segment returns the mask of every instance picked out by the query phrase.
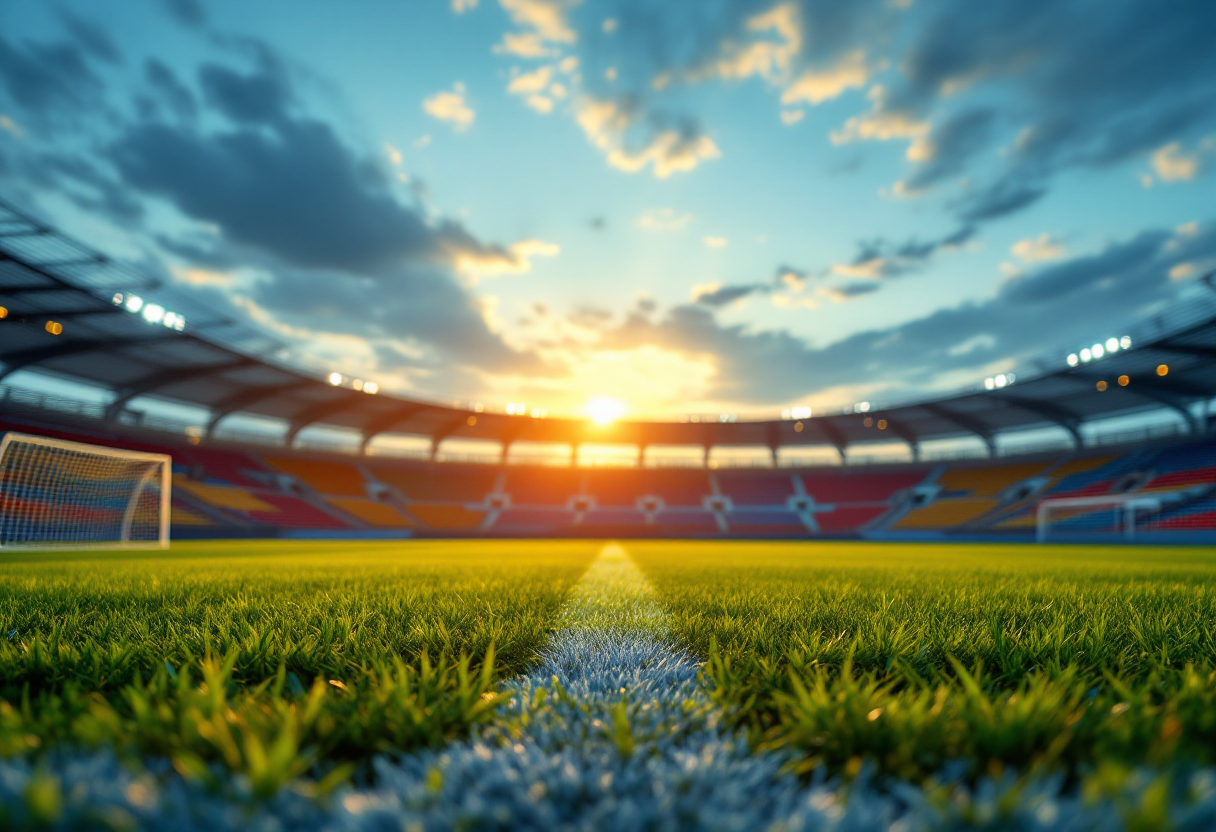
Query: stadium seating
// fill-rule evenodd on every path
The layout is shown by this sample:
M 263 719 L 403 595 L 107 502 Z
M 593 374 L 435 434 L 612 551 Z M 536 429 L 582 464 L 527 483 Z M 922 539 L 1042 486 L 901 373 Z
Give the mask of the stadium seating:
M 332 533 L 394 530 L 421 535 L 723 536 L 786 537 L 949 534 L 1027 536 L 1033 533 L 1037 505 L 1046 498 L 1127 494 L 1161 497 L 1161 508 L 1142 521 L 1145 529 L 1164 532 L 1216 530 L 1216 438 L 1208 437 L 1130 447 L 1122 452 L 1065 453 L 999 461 L 793 469 L 665 468 L 589 469 L 520 465 L 477 465 L 229 446 L 169 445 L 137 437 L 132 441 L 0 422 L 0 427 L 113 446 L 170 453 L 175 458 L 172 521 L 176 535 L 266 535 L 296 530 Z M 40 507 L 26 495 L 22 510 L 36 515 Z M 17 498 L 0 492 L 4 506 Z

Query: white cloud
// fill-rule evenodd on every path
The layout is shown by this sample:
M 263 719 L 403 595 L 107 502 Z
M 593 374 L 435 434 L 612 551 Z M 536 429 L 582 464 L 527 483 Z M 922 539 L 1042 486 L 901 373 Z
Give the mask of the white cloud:
M 728 241 L 726 238 L 718 236 L 706 236 L 702 239 L 705 245 L 710 248 L 723 248 L 728 245 Z
M 577 42 L 577 35 L 567 20 L 567 13 L 577 0 L 499 0 L 500 4 L 520 31 L 504 33 L 501 43 L 494 47 L 494 51 L 531 59 L 553 57 L 557 56 L 560 46 Z
M 863 50 L 854 50 L 845 55 L 833 65 L 822 69 L 808 68 L 782 92 L 781 101 L 784 105 L 793 105 L 799 103 L 814 105 L 836 98 L 849 89 L 863 87 L 868 81 L 872 73 Z
M 760 35 L 771 34 L 773 38 L 754 40 L 742 45 L 725 44 L 725 54 L 718 59 L 716 69 L 719 76 L 724 79 L 741 79 L 758 76 L 772 83 L 780 83 L 787 77 L 791 63 L 801 49 L 803 39 L 797 7 L 792 3 L 784 3 L 749 19 L 746 25 L 749 31 Z
M 925 121 L 917 121 L 908 114 L 886 109 L 886 90 L 876 84 L 867 96 L 874 102 L 870 112 L 850 118 L 840 130 L 831 132 L 831 139 L 834 144 L 843 144 L 861 140 L 886 141 L 896 139 L 917 140 L 928 136 L 930 125 Z M 922 141 L 914 151 L 909 147 L 909 156 L 927 157 L 930 153 L 928 144 Z M 916 161 L 925 161 L 922 157 Z
M 1047 233 L 1042 233 L 1037 237 L 1024 239 L 1012 244 L 1010 252 L 1023 261 L 1028 263 L 1032 263 L 1059 259 L 1067 254 L 1066 246 Z
M 637 221 L 638 226 L 649 231 L 676 231 L 684 229 L 692 219 L 692 215 L 687 213 L 680 213 L 669 207 L 668 208 L 652 209 L 645 212 Z
M 682 134 L 674 130 L 661 131 L 653 135 L 646 146 L 638 150 L 628 150 L 624 144 L 624 136 L 635 120 L 635 114 L 614 102 L 583 99 L 577 112 L 577 121 L 592 144 L 605 153 L 610 165 L 626 172 L 635 173 L 650 165 L 656 178 L 666 178 L 673 173 L 690 171 L 702 162 L 722 155 L 715 143 L 707 136 Z
M 517 242 L 508 247 L 505 257 L 501 250 L 482 253 L 466 250 L 456 253 L 454 260 L 456 269 L 468 285 L 475 285 L 480 279 L 505 274 L 523 274 L 529 272 L 532 267 L 531 257 L 556 257 L 560 252 L 560 245 L 536 239 L 529 238 Z
M 805 111 L 798 109 L 796 110 L 782 110 L 780 116 L 782 123 L 788 126 L 795 124 L 802 120 L 805 115 Z
M 451 0 L 451 8 L 454 13 L 461 14 L 476 8 L 478 4 L 478 0 Z
M 509 93 L 519 95 L 535 94 L 544 90 L 550 84 L 553 74 L 553 66 L 541 66 L 533 71 L 515 76 L 510 82 L 507 89 Z
M 459 82 L 454 85 L 453 91 L 442 91 L 424 100 L 423 105 L 424 110 L 432 116 L 451 125 L 456 131 L 464 131 L 474 122 L 476 115 L 475 111 L 468 105 L 465 99 L 465 86 Z
M 690 291 L 690 299 L 694 302 L 705 296 L 713 294 L 722 288 L 722 284 L 718 282 L 702 284 L 695 284 Z
M 1178 142 L 1172 142 L 1160 148 L 1152 154 L 1151 163 L 1158 178 L 1163 182 L 1187 181 L 1192 180 L 1203 171 L 1207 158 L 1216 150 L 1216 137 L 1209 137 L 1188 154 Z
M 552 111 L 554 105 L 552 99 L 541 95 L 530 95 L 525 100 L 525 104 L 532 109 L 543 114 L 546 114 Z

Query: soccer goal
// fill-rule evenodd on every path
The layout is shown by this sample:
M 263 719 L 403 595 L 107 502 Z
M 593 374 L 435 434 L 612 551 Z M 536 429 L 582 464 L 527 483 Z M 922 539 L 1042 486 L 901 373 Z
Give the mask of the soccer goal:
M 0 549 L 35 547 L 168 547 L 171 492 L 171 458 L 167 455 L 138 452 L 11 432 L 0 438 Z
M 1155 521 L 1160 515 L 1161 502 L 1158 498 L 1125 494 L 1104 496 L 1045 499 L 1038 504 L 1036 519 L 1036 536 L 1039 543 L 1053 539 L 1060 540 L 1119 535 L 1127 539 L 1134 539 L 1138 530 Z

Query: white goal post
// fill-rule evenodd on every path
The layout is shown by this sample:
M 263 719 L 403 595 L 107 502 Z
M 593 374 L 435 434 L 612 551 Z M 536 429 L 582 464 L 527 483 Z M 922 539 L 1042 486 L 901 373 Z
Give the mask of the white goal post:
M 1068 535 L 1119 534 L 1128 539 L 1134 539 L 1138 529 L 1158 516 L 1161 506 L 1160 498 L 1131 494 L 1102 496 L 1046 499 L 1039 503 L 1036 514 L 1036 540 L 1041 543 L 1053 536 L 1059 537 Z
M 139 452 L 12 432 L 0 437 L 0 549 L 62 547 L 168 548 L 169 542 L 172 461 L 170 455 Z

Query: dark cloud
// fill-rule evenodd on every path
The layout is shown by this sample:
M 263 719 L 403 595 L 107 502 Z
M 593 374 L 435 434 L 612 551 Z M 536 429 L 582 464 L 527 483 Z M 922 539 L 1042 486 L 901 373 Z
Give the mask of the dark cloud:
M 1114 243 L 1098 254 L 1074 259 L 1007 281 L 992 300 L 961 304 L 888 329 L 860 332 L 827 346 L 814 347 L 784 331 L 753 332 L 745 325 L 720 326 L 712 310 L 694 305 L 676 307 L 658 320 L 634 314 L 605 334 L 605 346 L 621 348 L 655 345 L 688 354 L 712 356 L 717 362 L 716 385 L 707 396 L 757 404 L 787 401 L 843 385 L 880 384 L 888 395 L 914 394 L 920 397 L 944 372 L 974 369 L 978 376 L 986 365 L 998 360 L 1029 361 L 1052 344 L 1082 343 L 1124 325 L 1175 297 L 1179 284 L 1168 275 L 1180 263 L 1205 261 L 1216 257 L 1216 221 L 1186 232 L 1147 231 L 1128 241 Z M 1101 322 L 1101 332 L 1091 331 L 1093 322 Z
M 759 283 L 755 284 L 729 285 L 720 287 L 711 291 L 701 293 L 695 299 L 695 303 L 715 309 L 724 307 L 740 299 L 756 293 L 762 293 L 766 294 L 772 291 L 773 287 L 769 284 Z
M 1024 182 L 1020 183 L 1005 180 L 973 193 L 966 194 L 954 203 L 959 219 L 966 223 L 978 223 L 999 218 L 1019 211 L 1040 200 L 1048 192 L 1044 185 Z
M 197 112 L 197 105 L 193 94 L 164 63 L 156 59 L 149 59 L 145 65 L 145 76 L 156 94 L 158 100 L 179 118 L 193 118 Z
M 197 0 L 162 0 L 163 5 L 170 15 L 181 24 L 190 28 L 202 28 L 206 23 L 206 16 L 202 4 Z
M 936 240 L 922 241 L 914 238 L 898 244 L 880 237 L 859 242 L 857 253 L 847 267 L 835 269 L 840 273 L 853 276 L 862 276 L 875 279 L 898 277 L 924 268 L 935 255 L 955 249 L 969 241 L 976 233 L 975 227 L 968 224 Z
M 73 110 L 89 106 L 103 86 L 87 62 L 84 51 L 79 45 L 67 43 L 46 44 L 26 42 L 17 45 L 0 36 L 0 81 L 9 97 L 32 117 L 43 118 L 52 116 L 56 111 Z
M 929 118 L 948 97 L 1006 96 L 1003 143 L 1014 133 L 1018 135 L 1003 172 L 988 188 L 959 203 L 960 218 L 968 223 L 997 218 L 1029 206 L 1044 194 L 1051 175 L 1069 166 L 1106 166 L 1143 156 L 1166 143 L 1210 130 L 1216 122 L 1216 50 L 1211 49 L 1210 32 L 1216 30 L 1216 6 L 1207 2 L 1160 3 L 1142 0 L 1103 4 L 1086 0 L 1037 4 L 1032 8 L 1015 0 L 961 6 L 960 2 L 940 4 L 914 36 L 900 63 L 902 72 L 886 103 L 890 111 L 917 120 Z M 951 156 L 943 162 L 936 158 L 914 170 L 909 182 L 934 181 L 943 165 L 953 174 L 962 169 Z M 981 148 L 985 141 L 974 134 L 967 140 L 965 156 Z
M 200 71 L 200 84 L 207 102 L 234 122 L 244 124 L 269 124 L 285 121 L 290 103 L 291 92 L 286 79 L 277 67 L 262 68 L 251 73 L 241 73 L 219 64 L 206 64 Z
M 910 194 L 919 193 L 948 178 L 960 175 L 971 157 L 984 147 L 989 137 L 995 117 L 995 112 L 988 108 L 971 108 L 950 117 L 932 130 L 927 142 L 932 151 L 930 160 L 917 166 L 911 176 L 902 183 L 904 190 Z
M 113 64 L 119 64 L 122 60 L 121 54 L 105 30 L 95 23 L 79 17 L 65 8 L 58 8 L 58 15 L 65 28 L 76 42 L 88 53 L 97 59 Z
M 122 225 L 129 226 L 138 224 L 144 216 L 143 206 L 131 193 L 110 175 L 84 157 L 57 153 L 44 153 L 22 158 L 19 164 L 23 178 L 30 184 L 58 192 L 86 211 L 104 215 Z

